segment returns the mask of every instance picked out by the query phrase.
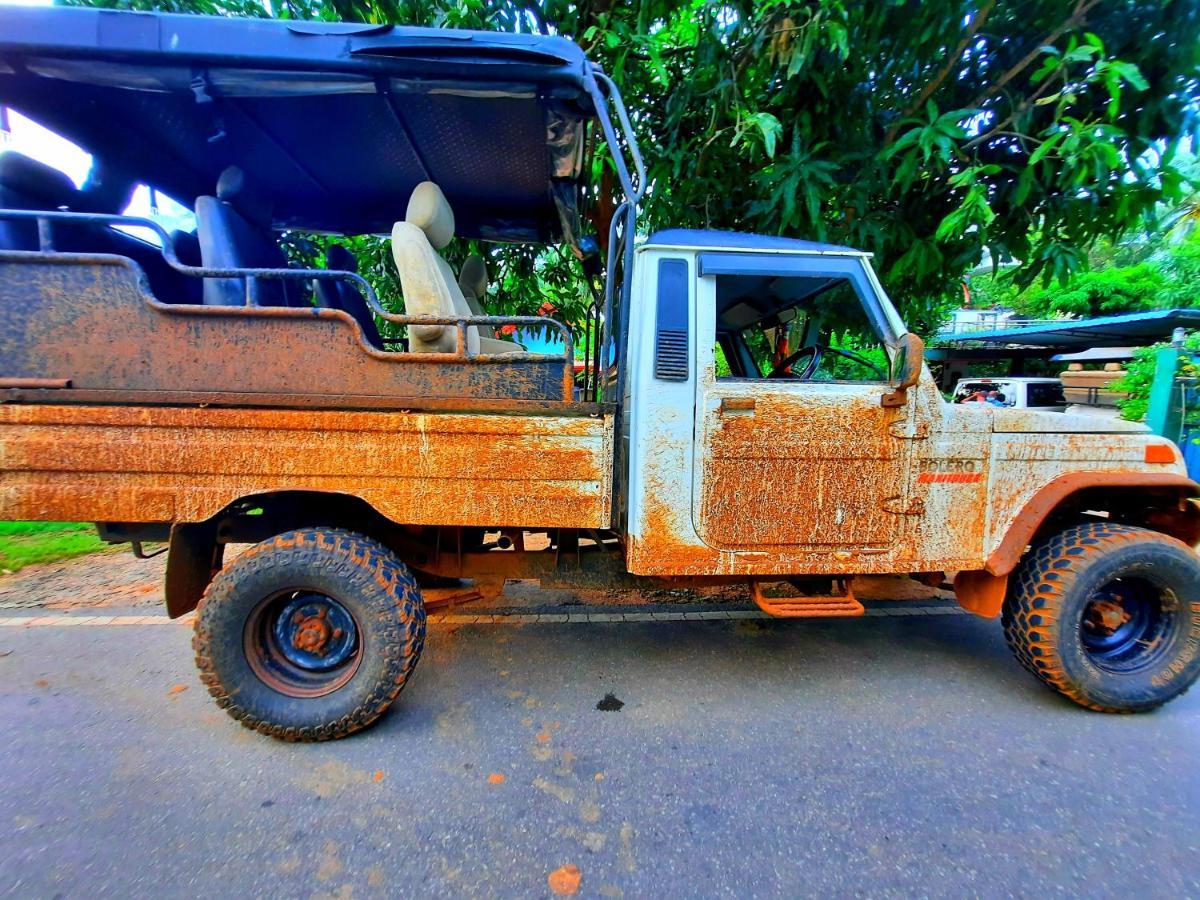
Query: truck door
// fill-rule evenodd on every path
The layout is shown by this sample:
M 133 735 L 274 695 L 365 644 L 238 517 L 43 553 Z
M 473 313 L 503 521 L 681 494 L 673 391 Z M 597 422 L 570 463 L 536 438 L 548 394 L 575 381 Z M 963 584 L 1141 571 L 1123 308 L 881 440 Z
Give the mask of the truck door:
M 888 391 L 889 359 L 883 342 L 897 329 L 882 309 L 871 309 L 877 298 L 861 257 L 796 257 L 748 266 L 749 255 L 702 255 L 698 281 L 698 366 L 693 493 L 693 524 L 706 545 L 725 550 L 885 550 L 897 539 L 902 520 L 915 513 L 907 500 L 915 405 L 885 408 L 880 399 Z

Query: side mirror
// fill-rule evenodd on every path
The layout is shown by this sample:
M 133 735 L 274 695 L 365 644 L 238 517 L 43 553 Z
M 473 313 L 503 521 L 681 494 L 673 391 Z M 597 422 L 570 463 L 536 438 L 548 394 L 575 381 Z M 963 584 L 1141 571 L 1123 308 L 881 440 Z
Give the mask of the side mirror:
M 882 407 L 900 407 L 905 405 L 907 390 L 918 383 L 923 366 L 924 344 L 921 338 L 911 333 L 907 333 L 900 337 L 893 361 L 892 374 L 892 390 L 881 397 Z

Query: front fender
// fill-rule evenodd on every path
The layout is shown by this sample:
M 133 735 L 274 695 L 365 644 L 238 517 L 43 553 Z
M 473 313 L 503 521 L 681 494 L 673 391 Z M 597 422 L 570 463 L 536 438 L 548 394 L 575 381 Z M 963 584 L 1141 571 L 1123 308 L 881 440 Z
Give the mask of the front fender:
M 987 559 L 985 567 L 990 575 L 1005 576 L 1014 569 L 1023 554 L 1049 516 L 1076 493 L 1098 489 L 1174 489 L 1177 493 L 1180 508 L 1176 510 L 1163 510 L 1152 513 L 1144 524 L 1148 527 L 1155 527 L 1192 545 L 1200 534 L 1200 513 L 1189 500 L 1200 495 L 1200 485 L 1183 474 L 1162 472 L 1075 472 L 1060 476 L 1050 481 L 1028 500 L 1012 522 L 1000 543 Z

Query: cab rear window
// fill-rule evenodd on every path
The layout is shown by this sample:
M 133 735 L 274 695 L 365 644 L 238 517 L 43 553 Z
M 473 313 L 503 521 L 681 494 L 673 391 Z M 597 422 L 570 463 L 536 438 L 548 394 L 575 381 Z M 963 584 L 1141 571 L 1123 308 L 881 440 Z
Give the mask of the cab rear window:
M 1034 407 L 1061 405 L 1065 403 L 1065 397 L 1061 383 L 1053 382 L 1045 383 L 1028 383 L 1027 388 L 1027 406 Z

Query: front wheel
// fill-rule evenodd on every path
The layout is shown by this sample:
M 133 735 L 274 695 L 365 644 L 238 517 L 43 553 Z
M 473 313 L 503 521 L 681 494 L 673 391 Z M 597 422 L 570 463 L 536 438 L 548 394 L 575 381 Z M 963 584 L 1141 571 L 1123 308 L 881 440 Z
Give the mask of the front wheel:
M 1171 537 L 1141 528 L 1100 522 L 1076 526 L 1051 537 L 1031 549 L 1015 571 L 1003 609 L 1003 628 L 1010 647 L 1024 667 L 1053 689 L 1085 707 L 1104 712 L 1122 713 L 1148 711 L 1184 693 L 1200 675 L 1200 559 L 1191 548 Z
M 220 706 L 245 726 L 287 741 L 317 741 L 339 738 L 365 727 L 382 715 L 406 684 L 419 659 L 425 637 L 425 614 L 418 586 L 406 566 L 390 551 L 374 540 L 345 530 L 312 528 L 289 532 L 253 546 L 215 576 L 198 608 L 193 645 L 202 680 Z

